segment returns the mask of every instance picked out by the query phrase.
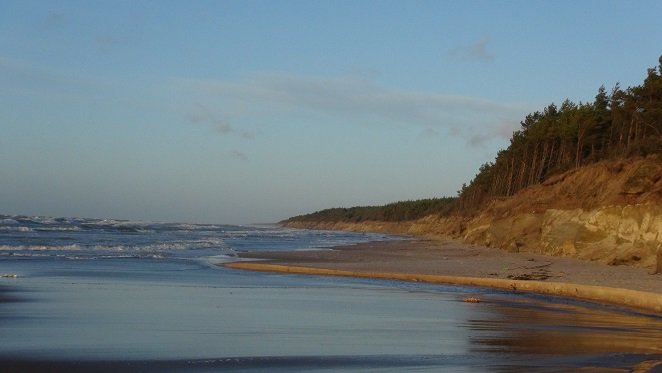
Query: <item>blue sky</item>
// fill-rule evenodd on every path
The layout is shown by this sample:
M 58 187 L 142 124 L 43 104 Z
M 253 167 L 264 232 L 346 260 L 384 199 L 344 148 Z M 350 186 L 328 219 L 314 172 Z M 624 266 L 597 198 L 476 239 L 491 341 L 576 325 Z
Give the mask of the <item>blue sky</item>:
M 482 163 L 492 160 L 525 115 L 552 102 L 592 100 L 601 84 L 610 89 L 618 81 L 625 87 L 642 83 L 647 68 L 656 66 L 662 50 L 661 1 L 201 1 L 0 1 L 0 213 L 244 224 L 276 221 L 290 216 L 329 207 L 380 204 L 400 200 L 454 195 L 462 183 L 470 181 Z

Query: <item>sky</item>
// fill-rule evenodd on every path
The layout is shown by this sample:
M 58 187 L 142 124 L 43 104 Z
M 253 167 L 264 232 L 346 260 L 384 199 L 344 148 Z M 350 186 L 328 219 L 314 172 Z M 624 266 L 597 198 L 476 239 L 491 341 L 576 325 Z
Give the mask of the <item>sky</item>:
M 472 179 L 481 164 L 494 159 L 527 114 L 563 100 L 591 102 L 600 86 L 638 86 L 662 53 L 662 1 L 648 1 L 490 1 L 246 0 L 62 1 L 0 0 L 0 213 L 231 224 L 267 223 L 326 208 L 382 204 L 395 201 L 456 195 L 457 190 Z

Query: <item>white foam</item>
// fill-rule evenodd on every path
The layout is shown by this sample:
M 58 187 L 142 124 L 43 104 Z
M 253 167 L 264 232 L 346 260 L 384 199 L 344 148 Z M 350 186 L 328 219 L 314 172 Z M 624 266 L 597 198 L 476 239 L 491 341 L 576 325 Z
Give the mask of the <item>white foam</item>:
M 21 245 L 17 246 L 5 245 L 0 245 L 0 251 L 70 251 L 81 250 L 80 245 L 76 244 L 69 245 L 56 246 L 36 245 Z
M 75 226 L 71 227 L 54 227 L 42 228 L 44 227 L 37 228 L 37 230 L 42 231 L 81 231 L 83 230 L 79 227 Z
M 0 231 L 13 232 L 32 232 L 33 230 L 31 228 L 22 226 L 0 226 Z

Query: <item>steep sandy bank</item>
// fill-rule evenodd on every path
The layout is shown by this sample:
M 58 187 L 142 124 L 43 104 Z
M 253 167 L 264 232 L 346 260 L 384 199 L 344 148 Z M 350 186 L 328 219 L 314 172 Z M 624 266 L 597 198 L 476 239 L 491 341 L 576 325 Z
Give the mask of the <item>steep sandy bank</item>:
M 628 264 L 640 267 L 653 268 L 658 265 L 657 255 L 662 255 L 662 161 L 659 156 L 617 161 L 602 162 L 554 176 L 541 184 L 532 186 L 511 197 L 493 200 L 479 213 L 469 217 L 453 216 L 449 217 L 429 216 L 416 221 L 402 222 L 365 221 L 356 223 L 346 222 L 319 222 L 291 221 L 286 226 L 302 228 L 384 232 L 398 234 L 409 234 L 433 238 L 454 238 L 469 243 L 504 249 L 514 252 L 524 252 L 558 256 L 567 256 L 614 265 Z

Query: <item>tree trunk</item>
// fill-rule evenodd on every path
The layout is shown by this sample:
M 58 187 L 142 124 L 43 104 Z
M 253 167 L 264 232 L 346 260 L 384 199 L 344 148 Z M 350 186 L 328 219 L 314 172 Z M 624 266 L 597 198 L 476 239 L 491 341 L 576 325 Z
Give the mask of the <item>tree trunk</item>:
M 538 153 L 538 149 L 539 147 L 537 141 L 534 148 L 534 152 L 532 157 L 531 168 L 530 168 L 528 177 L 527 186 L 532 185 L 534 182 L 535 175 L 537 162 Z
M 581 166 L 581 160 L 582 162 L 581 156 L 583 148 L 583 144 L 585 135 L 586 134 L 586 130 L 584 127 L 582 130 L 581 124 L 579 125 L 577 143 L 575 158 L 575 168 L 577 168 Z
M 507 189 L 506 195 L 508 196 L 512 195 L 512 188 L 514 176 L 514 157 L 511 158 L 511 163 L 509 169 L 509 173 Z

